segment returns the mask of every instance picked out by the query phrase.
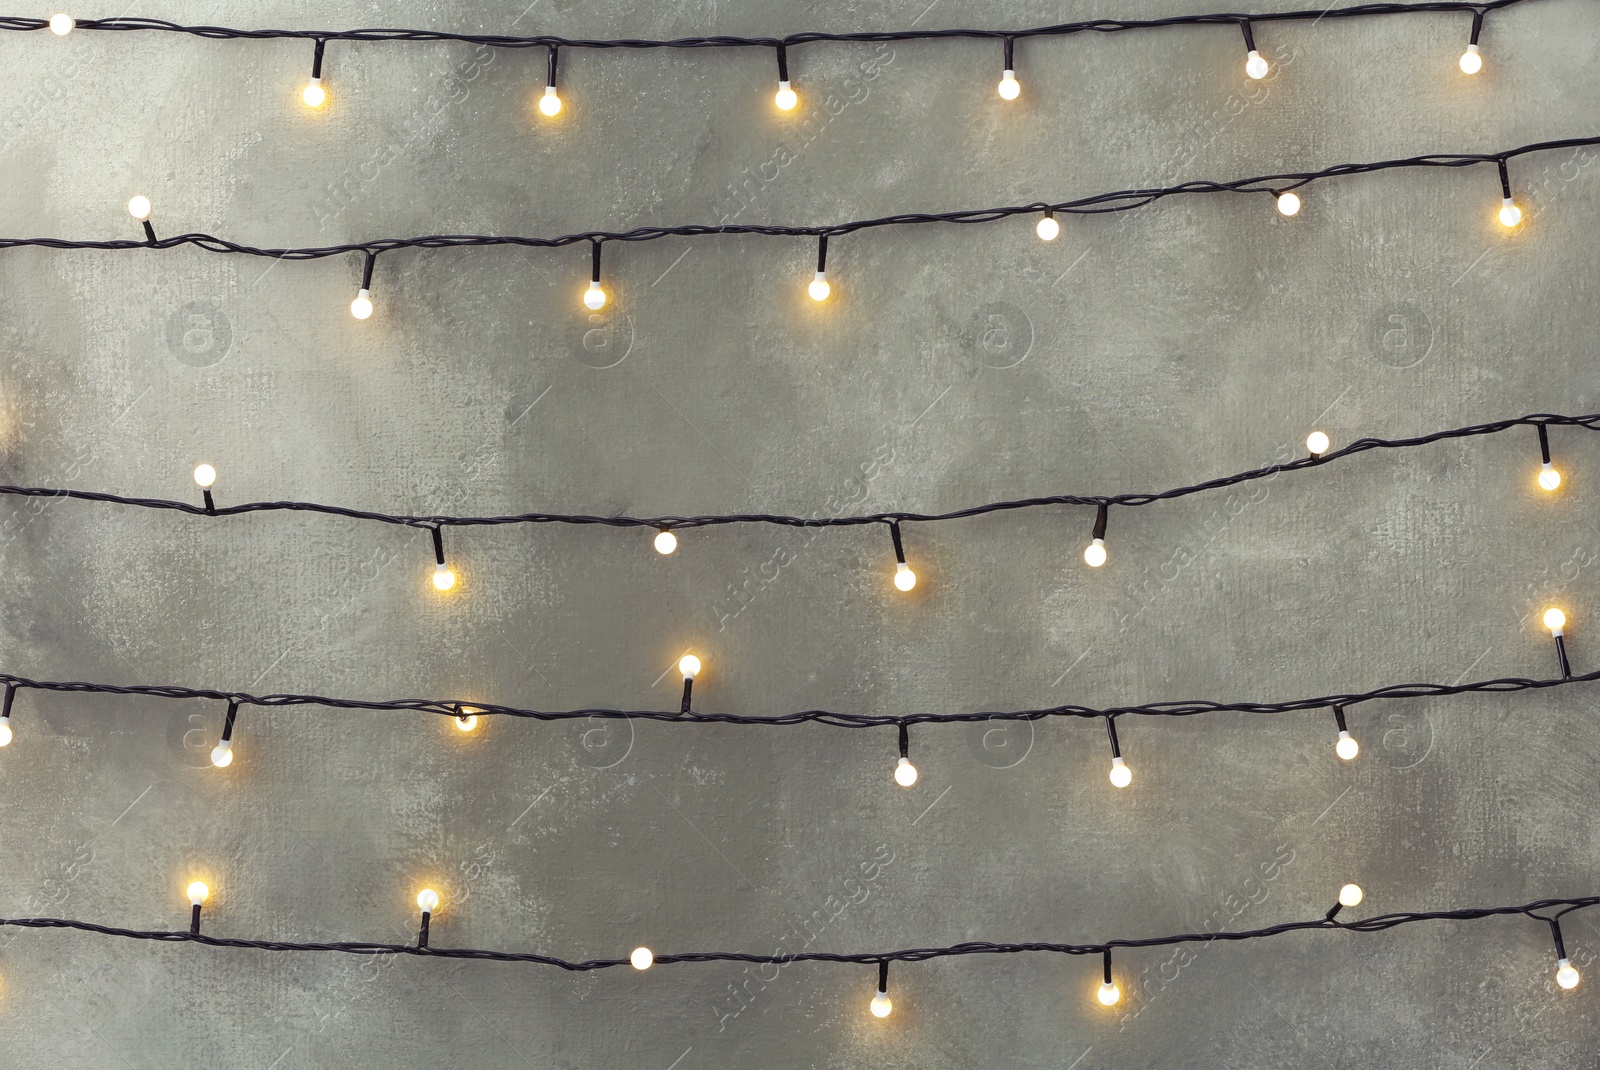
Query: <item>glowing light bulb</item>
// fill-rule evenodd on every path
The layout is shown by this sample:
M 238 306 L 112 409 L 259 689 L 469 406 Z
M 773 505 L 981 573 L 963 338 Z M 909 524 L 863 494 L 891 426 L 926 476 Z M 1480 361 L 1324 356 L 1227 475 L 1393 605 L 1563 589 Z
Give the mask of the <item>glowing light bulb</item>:
M 1104 565 L 1108 559 L 1108 555 L 1104 540 L 1096 537 L 1086 548 L 1083 555 L 1085 563 L 1091 567 L 1098 568 Z
M 539 101 L 538 107 L 541 113 L 548 117 L 553 117 L 561 112 L 563 104 L 554 85 L 547 85 Z
M 366 320 L 373 314 L 374 306 L 370 298 L 370 291 L 365 288 L 361 288 L 349 307 L 353 317 L 359 320 Z
M 657 552 L 663 555 L 669 555 L 675 552 L 678 542 L 674 533 L 669 530 L 662 530 L 654 537 L 654 547 Z
M 1556 470 L 1551 462 L 1543 462 L 1537 478 L 1538 484 L 1541 488 L 1547 491 L 1554 491 L 1560 487 L 1562 479 L 1560 472 Z
M 1257 50 L 1250 50 L 1247 56 L 1246 73 L 1251 79 L 1258 80 L 1265 78 L 1271 69 L 1267 60 Z
M 441 896 L 433 889 L 424 889 L 418 894 L 416 901 L 419 908 L 423 911 L 431 914 L 437 911 L 441 902 Z
M 900 757 L 893 773 L 896 783 L 903 787 L 911 787 L 917 782 L 919 774 L 916 768 L 907 757 Z
M 1120 989 L 1113 983 L 1107 982 L 1098 987 L 1097 994 L 1098 1003 L 1107 1007 L 1113 1006 L 1120 1000 Z
M 680 658 L 678 665 L 679 670 L 685 679 L 694 679 L 701 672 L 702 664 L 699 658 L 691 654 L 687 654 Z
M 76 25 L 73 17 L 65 13 L 57 13 L 49 19 L 49 29 L 57 36 L 64 36 L 72 32 Z
M 1330 439 L 1326 434 L 1320 431 L 1314 431 L 1306 438 L 1306 445 L 1308 452 L 1315 456 L 1319 457 L 1329 449 Z
M 583 302 L 586 307 L 592 310 L 599 310 L 606 304 L 607 294 L 601 287 L 598 281 L 591 281 L 583 296 Z
M 647 970 L 652 966 L 654 959 L 653 952 L 647 947 L 638 947 L 631 952 L 630 959 L 631 966 L 639 971 Z
M 998 86 L 998 92 L 1001 98 L 1008 101 L 1017 99 L 1020 94 L 1020 84 L 1016 78 L 1014 71 L 1008 69 L 1003 72 L 1003 77 Z
M 893 1006 L 892 1002 L 884 991 L 878 991 L 870 1002 L 870 1011 L 876 1017 L 881 1019 L 889 1016 Z
M 1557 636 L 1561 635 L 1567 620 L 1565 613 L 1560 608 L 1550 607 L 1544 613 L 1542 618 L 1544 626 Z
M 13 736 L 13 732 L 9 723 L 9 717 L 0 719 L 0 747 L 8 746 L 12 742 Z
M 1121 756 L 1113 758 L 1110 774 L 1110 781 L 1116 788 L 1127 788 L 1132 782 L 1132 772 Z
M 210 892 L 208 885 L 201 881 L 194 881 L 187 886 L 186 894 L 192 905 L 197 906 L 203 905 L 208 899 Z
M 894 584 L 897 589 L 903 592 L 909 592 L 915 587 L 917 580 L 916 575 L 905 562 L 899 562 L 896 566 L 896 571 L 894 579 Z
M 1346 884 L 1341 889 L 1338 896 L 1338 902 L 1344 907 L 1355 907 L 1363 901 L 1364 893 L 1360 886 L 1353 884 Z
M 128 201 L 127 209 L 133 218 L 140 221 L 145 221 L 149 219 L 152 211 L 152 204 L 148 197 L 141 195 L 136 195 Z
M 217 478 L 217 471 L 210 463 L 202 463 L 195 468 L 193 475 L 194 480 L 199 487 L 206 489 L 213 486 Z
M 478 726 L 479 720 L 476 710 L 470 707 L 461 707 L 462 711 L 455 719 L 455 727 L 462 732 L 471 732 Z
M 1278 211 L 1285 217 L 1294 217 L 1299 213 L 1302 207 L 1302 200 L 1298 195 L 1292 192 L 1286 192 L 1279 195 L 1276 202 Z
M 321 107 L 326 101 L 327 95 L 319 77 L 312 77 L 303 90 L 302 98 L 305 105 L 313 109 Z
M 218 768 L 224 768 L 230 765 L 234 758 L 231 741 L 220 741 L 213 749 L 210 756 L 211 763 Z
M 808 294 L 814 300 L 820 302 L 825 300 L 831 295 L 831 287 L 826 277 L 825 271 L 818 270 L 808 287 Z
M 1561 958 L 1558 963 L 1558 969 L 1556 973 L 1556 982 L 1563 990 L 1571 990 L 1579 984 L 1581 976 L 1578 970 L 1572 966 L 1567 958 Z
M 1340 730 L 1335 752 L 1339 758 L 1345 761 L 1352 761 L 1359 755 L 1360 749 L 1358 741 L 1347 731 Z
M 1517 227 L 1522 221 L 1523 217 L 1522 211 L 1514 202 L 1512 198 L 1503 198 L 1503 203 L 1498 215 L 1499 222 L 1508 229 Z
M 1462 72 L 1469 75 L 1477 74 L 1482 70 L 1483 62 L 1479 46 L 1475 44 L 1469 44 L 1459 60 L 1459 65 Z
M 456 577 L 452 569 L 446 564 L 437 564 L 432 577 L 433 586 L 439 591 L 443 592 L 451 590 L 456 582 Z
M 784 111 L 794 110 L 798 103 L 798 95 L 791 87 L 790 81 L 782 80 L 775 95 L 774 101 L 777 108 Z
M 1053 241 L 1060 235 L 1060 225 L 1051 215 L 1047 214 L 1036 225 L 1036 234 L 1043 241 Z

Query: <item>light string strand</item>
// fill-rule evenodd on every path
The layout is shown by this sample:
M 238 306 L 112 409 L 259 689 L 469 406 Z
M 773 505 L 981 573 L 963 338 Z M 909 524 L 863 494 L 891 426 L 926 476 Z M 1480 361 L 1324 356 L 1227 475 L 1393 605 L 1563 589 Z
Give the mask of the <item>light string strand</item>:
M 57 238 L 0 238 L 0 249 L 23 248 L 108 251 L 147 250 L 168 251 L 192 246 L 206 251 L 296 261 L 355 254 L 362 256 L 363 274 L 360 290 L 350 309 L 358 320 L 372 316 L 371 285 L 377 256 L 401 250 L 503 247 L 556 248 L 583 243 L 591 244 L 592 275 L 583 297 L 585 307 L 598 311 L 608 300 L 600 278 L 601 251 L 607 242 L 646 242 L 665 238 L 717 235 L 750 235 L 818 238 L 818 267 L 809 288 L 815 301 L 826 300 L 831 288 L 826 278 L 825 257 L 828 239 L 872 229 L 940 223 L 987 225 L 1015 216 L 1045 214 L 1059 234 L 1056 213 L 1087 215 L 1129 212 L 1172 196 L 1219 193 L 1271 195 L 1284 215 L 1298 213 L 1301 199 L 1291 192 L 1322 180 L 1408 168 L 1455 168 L 1494 163 L 1505 195 L 1498 211 L 1501 223 L 1509 229 L 1520 224 L 1524 215 L 1509 195 L 1508 161 L 1530 154 L 1600 145 L 1600 135 L 1539 142 L 1493 153 L 1448 153 L 1366 163 L 1339 164 L 1317 171 L 1270 174 L 1222 182 L 1197 180 L 1171 186 L 1120 190 L 1057 203 L 1044 202 L 939 213 L 910 213 L 811 226 L 737 223 L 639 227 L 628 231 L 593 230 L 548 237 L 505 235 L 445 235 L 382 239 L 317 247 L 268 248 L 245 245 L 212 235 L 195 233 L 159 238 L 151 222 L 152 204 L 141 194 L 129 200 L 129 213 L 143 225 L 144 239 L 80 240 Z M 1292 196 L 1293 212 L 1285 206 Z
M 773 954 L 716 951 L 657 954 L 642 947 L 626 958 L 574 960 L 534 953 L 434 946 L 428 943 L 429 923 L 440 902 L 437 893 L 424 892 L 431 909 L 424 909 L 418 944 L 404 944 L 358 941 L 298 942 L 219 937 L 199 932 L 199 909 L 206 896 L 199 895 L 190 931 L 127 929 L 74 919 L 40 918 L 0 918 L 0 926 L 37 929 L 60 929 L 144 941 L 197 944 L 210 947 L 296 952 L 333 952 L 363 955 L 394 955 L 543 964 L 576 973 L 628 966 L 643 970 L 655 965 L 720 962 L 780 965 L 809 962 L 878 966 L 879 984 L 887 982 L 882 967 L 891 962 L 914 963 L 961 956 L 1047 953 L 1074 956 L 1106 956 L 1113 950 L 1150 948 L 1189 943 L 1225 943 L 1249 941 L 1305 931 L 1381 932 L 1411 924 L 1429 921 L 1468 921 L 1517 915 L 1549 924 L 1555 933 L 1559 918 L 1574 911 L 1600 905 L 1600 896 L 1540 899 L 1520 905 L 1393 913 L 1349 921 L 1337 921 L 1338 904 L 1326 916 L 1312 920 L 1292 921 L 1253 930 L 1184 933 L 1144 938 L 1121 938 L 1088 944 L 1043 942 L 1001 943 L 971 941 L 953 945 L 864 953 L 836 953 L 813 951 Z M 1356 901 L 1363 895 L 1356 886 L 1345 886 Z M 1540 912 L 1556 911 L 1551 917 Z

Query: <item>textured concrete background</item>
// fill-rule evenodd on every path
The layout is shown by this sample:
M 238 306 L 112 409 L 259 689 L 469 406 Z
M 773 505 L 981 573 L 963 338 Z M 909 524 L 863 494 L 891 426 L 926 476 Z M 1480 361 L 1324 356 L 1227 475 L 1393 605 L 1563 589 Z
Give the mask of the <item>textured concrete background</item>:
M 609 312 L 583 312 L 584 249 L 385 255 L 370 322 L 349 317 L 359 258 L 281 264 L 209 254 L 10 252 L 1 257 L 5 481 L 192 498 L 194 463 L 215 462 L 221 501 L 297 497 L 400 512 L 951 509 L 1008 495 L 1161 489 L 1287 457 L 1316 425 L 1341 442 L 1536 412 L 1592 412 L 1600 169 L 1560 152 L 1514 165 L 1528 224 L 1502 234 L 1492 169 L 1398 174 L 1315 186 L 1292 222 L 1261 198 L 1186 199 L 1035 240 L 1031 222 L 871 233 L 835 243 L 832 303 L 806 300 L 813 244 L 769 238 L 671 240 L 608 250 Z M 1124 725 L 1135 787 L 1115 793 L 1099 726 L 935 727 L 913 734 L 920 784 L 892 785 L 893 731 L 495 723 L 469 737 L 425 716 L 243 711 L 232 769 L 209 768 L 221 705 L 25 694 L 3 767 L 0 912 L 181 929 L 189 878 L 212 881 L 208 931 L 250 937 L 411 939 L 422 884 L 445 895 L 434 942 L 595 957 L 656 950 L 875 950 L 977 939 L 1088 941 L 1317 917 L 1345 880 L 1367 886 L 1366 912 L 1503 904 L 1600 891 L 1593 694 L 1572 690 L 1353 709 L 1362 759 L 1337 763 L 1328 714 Z M 1599 439 L 1571 430 L 1553 436 L 1568 483 L 1554 499 L 1535 493 L 1530 431 L 1356 461 L 1268 485 L 1249 500 L 1218 495 L 1115 514 L 1108 568 L 1081 566 L 1091 511 L 1035 512 L 907 531 L 921 586 L 898 596 L 882 531 L 689 533 L 668 560 L 639 532 L 503 529 L 451 535 L 459 591 L 435 596 L 425 536 L 311 516 L 207 521 L 70 503 L 4 507 L 4 668 L 40 677 L 379 696 L 475 697 L 545 707 L 674 705 L 673 661 L 688 648 L 706 659 L 697 708 L 769 714 L 819 706 L 876 714 L 1190 698 L 1279 699 L 1393 683 L 1554 674 L 1537 610 L 1560 600 L 1580 670 L 1600 665 Z M 1248 83 L 1233 30 L 1190 29 L 1019 45 L 1020 102 L 998 100 L 999 47 L 974 42 L 799 48 L 791 60 L 805 115 L 774 114 L 770 53 L 570 53 L 559 123 L 537 120 L 544 56 L 443 45 L 331 46 L 323 114 L 299 106 L 311 48 L 145 34 L 5 35 L 0 234 L 137 237 L 124 201 L 148 193 L 160 232 L 206 231 L 268 246 L 457 232 L 561 233 L 586 227 L 718 221 L 826 222 L 1595 134 L 1600 29 L 1588 0 L 1547 0 L 1490 17 L 1482 77 L 1458 74 L 1468 19 L 1436 16 L 1264 27 L 1274 78 Z M 573 976 L 550 968 L 148 946 L 75 934 L 7 931 L 0 943 L 0 1061 L 9 1067 L 1077 1067 L 1575 1067 L 1594 1058 L 1600 964 L 1576 993 L 1558 993 L 1544 927 L 1511 919 L 1118 956 L 1121 1008 L 1094 1004 L 1096 961 L 1050 957 L 949 960 L 894 969 L 894 1017 L 869 1017 L 870 968 L 689 966 Z M 403 26 L 620 37 L 993 24 L 1128 13 L 1128 3 L 535 3 L 169 3 L 128 13 L 241 26 Z M 1580 967 L 1600 950 L 1599 913 L 1567 925 Z M 1146 0 L 1139 14 L 1194 12 L 1198 0 Z

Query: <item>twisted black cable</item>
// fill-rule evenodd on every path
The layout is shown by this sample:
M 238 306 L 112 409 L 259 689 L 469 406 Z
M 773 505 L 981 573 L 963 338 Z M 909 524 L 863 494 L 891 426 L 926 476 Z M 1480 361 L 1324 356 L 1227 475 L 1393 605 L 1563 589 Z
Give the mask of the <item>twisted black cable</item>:
M 121 17 L 77 21 L 76 29 L 115 31 L 163 31 L 217 40 L 244 39 L 296 39 L 380 42 L 459 42 L 507 49 L 541 47 L 642 50 L 751 47 L 774 48 L 821 42 L 868 43 L 947 39 L 985 39 L 1012 40 L 1036 37 L 1060 37 L 1082 32 L 1108 33 L 1189 25 L 1240 25 L 1247 22 L 1316 21 L 1333 18 L 1390 16 L 1418 13 L 1457 13 L 1474 15 L 1515 5 L 1525 0 L 1483 0 L 1479 2 L 1372 3 L 1340 8 L 1243 14 L 1233 13 L 1196 14 L 1137 20 L 1098 19 L 1014 30 L 982 29 L 907 30 L 836 33 L 809 31 L 778 37 L 700 36 L 664 40 L 642 39 L 586 39 L 547 35 L 525 36 L 459 33 L 410 29 L 306 30 L 267 29 L 249 30 L 210 26 L 189 26 L 143 17 Z M 47 18 L 0 17 L 0 30 L 33 31 L 50 27 Z
M 508 235 L 439 235 L 410 238 L 391 238 L 319 247 L 269 248 L 244 245 L 211 235 L 194 233 L 154 239 L 93 241 L 52 238 L 0 238 L 0 249 L 30 247 L 58 250 L 168 250 L 191 246 L 208 251 L 296 261 L 359 253 L 368 258 L 402 249 L 472 248 L 506 246 L 533 248 L 554 248 L 583 243 L 640 242 L 664 238 L 715 235 L 750 235 L 792 237 L 829 237 L 877 228 L 937 223 L 970 224 L 992 223 L 1014 216 L 1044 213 L 1103 214 L 1132 211 L 1171 196 L 1210 193 L 1279 194 L 1325 179 L 1407 168 L 1466 167 L 1489 163 L 1499 166 L 1520 156 L 1561 149 L 1600 145 L 1600 136 L 1553 140 L 1486 154 L 1434 154 L 1394 160 L 1336 165 L 1319 171 L 1271 174 L 1223 182 L 1196 180 L 1172 186 L 1123 190 L 1055 203 L 1044 202 L 939 213 L 905 213 L 878 218 L 812 226 L 752 224 L 696 224 L 666 227 L 648 226 L 626 231 L 586 231 L 545 238 Z
M 460 699 L 357 699 L 292 693 L 257 695 L 243 692 L 164 685 L 119 685 L 77 681 L 48 681 L 0 673 L 0 685 L 20 690 L 137 696 L 184 700 L 198 699 L 264 707 L 321 706 L 329 709 L 428 713 L 457 719 L 469 709 L 472 713 L 552 722 L 582 719 L 634 719 L 687 724 L 724 724 L 774 727 L 814 723 L 837 728 L 866 728 L 991 721 L 1037 721 L 1056 718 L 1105 719 L 1109 722 L 1120 716 L 1186 717 L 1225 712 L 1273 715 L 1350 706 L 1377 701 L 1438 698 L 1477 693 L 1512 693 L 1600 681 L 1600 670 L 1588 673 L 1549 679 L 1501 678 L 1463 684 L 1391 684 L 1366 692 L 1329 695 L 1275 702 L 1247 701 L 1184 700 L 1097 708 L 1073 704 L 1014 711 L 873 715 L 807 710 L 772 716 L 598 708 L 546 711 Z
M 827 517 L 807 517 L 767 514 L 639 517 L 544 513 L 473 516 L 391 514 L 318 503 L 295 501 L 258 502 L 227 506 L 197 505 L 185 502 L 70 489 L 0 485 L 0 496 L 65 499 L 179 512 L 197 516 L 223 517 L 264 512 L 305 512 L 395 525 L 425 528 L 536 524 L 596 525 L 623 528 L 679 529 L 755 523 L 802 528 L 850 527 L 880 523 L 953 521 L 1006 511 L 1053 506 L 1142 506 L 1274 477 L 1281 473 L 1307 470 L 1373 450 L 1415 448 L 1446 440 L 1493 435 L 1518 427 L 1571 426 L 1600 431 L 1600 414 L 1576 415 L 1532 414 L 1488 423 L 1443 430 L 1417 437 L 1396 439 L 1364 438 L 1318 456 L 1306 457 L 1164 491 L 1105 495 L 1055 495 L 994 502 L 936 514 L 899 511 Z
M 782 954 L 757 954 L 713 951 L 654 955 L 654 965 L 718 962 L 782 965 L 799 962 L 875 965 L 886 962 L 918 962 L 955 956 L 1049 953 L 1073 956 L 1101 955 L 1108 950 L 1157 947 L 1188 943 L 1238 942 L 1312 930 L 1335 930 L 1359 933 L 1375 933 L 1423 921 L 1465 921 L 1519 915 L 1548 923 L 1538 912 L 1562 907 L 1558 915 L 1600 904 L 1600 896 L 1542 899 L 1521 905 L 1387 914 L 1349 922 L 1326 918 L 1284 923 L 1254 930 L 1190 933 L 1144 938 L 1113 939 L 1097 944 L 967 942 L 946 946 L 863 953 L 798 952 Z M 427 958 L 466 959 L 551 965 L 572 972 L 586 972 L 631 965 L 629 958 L 574 960 L 532 953 L 351 941 L 323 942 L 290 942 L 217 937 L 185 931 L 131 930 L 72 919 L 18 918 L 0 920 L 0 926 L 42 929 L 66 929 L 134 940 L 199 944 L 208 947 L 300 952 L 335 952 L 360 955 L 408 955 Z

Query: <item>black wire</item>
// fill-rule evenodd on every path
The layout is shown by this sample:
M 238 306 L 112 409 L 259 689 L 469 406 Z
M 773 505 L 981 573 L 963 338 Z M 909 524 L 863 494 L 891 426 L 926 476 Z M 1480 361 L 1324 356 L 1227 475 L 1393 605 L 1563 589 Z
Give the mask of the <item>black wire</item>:
M 654 955 L 653 964 L 725 962 L 784 965 L 799 962 L 875 965 L 887 962 L 918 962 L 957 956 L 1050 953 L 1074 956 L 1102 955 L 1110 949 L 1159 947 L 1187 943 L 1239 942 L 1310 930 L 1334 930 L 1371 934 L 1422 921 L 1465 921 L 1516 915 L 1549 922 L 1535 912 L 1560 907 L 1559 915 L 1600 904 L 1600 896 L 1536 900 L 1522 905 L 1440 911 L 1396 913 L 1343 922 L 1324 918 L 1308 921 L 1288 922 L 1255 930 L 1191 933 L 1144 938 L 1116 939 L 1094 944 L 966 942 L 947 946 L 864 953 L 799 952 L 782 954 L 756 954 L 717 951 Z M 409 955 L 423 957 L 533 963 L 554 966 L 574 973 L 632 965 L 629 958 L 574 960 L 532 953 L 364 942 L 286 942 L 218 937 L 184 931 L 131 930 L 71 919 L 21 918 L 0 920 L 0 926 L 45 929 L 68 929 L 128 939 L 271 951 L 334 952 L 362 955 Z
M 1036 721 L 1053 718 L 1110 719 L 1121 716 L 1187 717 L 1210 713 L 1232 712 L 1271 715 L 1351 706 L 1367 702 L 1435 698 L 1477 693 L 1507 693 L 1548 689 L 1600 680 L 1600 671 L 1551 679 L 1501 678 L 1464 684 L 1391 684 L 1366 692 L 1329 695 L 1275 702 L 1188 700 L 1099 708 L 1070 704 L 1028 710 L 957 713 L 919 713 L 900 715 L 871 715 L 809 710 L 769 716 L 596 708 L 548 711 L 485 703 L 479 700 L 396 699 L 392 700 L 353 699 L 291 693 L 259 695 L 242 692 L 164 685 L 119 685 L 77 681 L 47 681 L 0 673 L 0 682 L 20 689 L 51 692 L 142 696 L 180 700 L 202 699 L 266 707 L 319 706 L 331 709 L 424 712 L 457 719 L 463 706 L 470 705 L 475 713 L 545 721 L 588 719 L 636 719 L 675 723 L 786 726 L 813 723 L 842 728 L 863 728 L 988 721 Z
M 1600 145 L 1600 135 L 1536 143 L 1490 154 L 1433 154 L 1396 160 L 1336 165 L 1319 171 L 1272 174 L 1224 182 L 1193 181 L 1174 186 L 1123 190 L 1057 203 L 1044 202 L 939 213 L 905 213 L 880 218 L 810 226 L 743 224 L 648 226 L 626 231 L 587 231 L 546 238 L 506 235 L 446 235 L 384 239 L 322 247 L 268 248 L 249 246 L 206 234 L 186 234 L 151 240 L 84 241 L 54 238 L 0 239 L 0 248 L 34 247 L 61 250 L 166 250 L 191 246 L 209 251 L 296 261 L 359 253 L 369 257 L 404 249 L 472 248 L 501 246 L 555 248 L 586 242 L 644 242 L 663 238 L 715 235 L 750 235 L 796 237 L 825 237 L 876 228 L 937 223 L 968 224 L 994 223 L 1016 215 L 1037 215 L 1046 211 L 1083 215 L 1128 212 L 1176 195 L 1211 193 L 1279 194 L 1320 180 L 1406 168 L 1465 167 L 1489 163 L 1501 166 L 1508 160 L 1532 153 Z
M 389 514 L 334 505 L 296 501 L 257 502 L 211 508 L 173 500 L 131 497 L 108 493 L 57 488 L 0 486 L 0 496 L 67 499 L 219 517 L 266 512 L 306 512 L 395 525 L 425 528 L 536 524 L 596 525 L 623 528 L 677 529 L 754 523 L 805 528 L 851 527 L 881 523 L 954 521 L 1007 511 L 1054 506 L 1114 506 L 1139 507 L 1318 467 L 1372 450 L 1415 448 L 1446 440 L 1494 435 L 1522 426 L 1569 426 L 1600 431 L 1600 415 L 1532 414 L 1488 423 L 1443 430 L 1417 437 L 1397 439 L 1363 438 L 1337 450 L 1163 491 L 1100 496 L 1056 495 L 994 502 L 938 514 L 899 511 L 827 517 L 805 517 L 774 514 L 744 514 L 642 517 L 544 513 L 474 516 Z

